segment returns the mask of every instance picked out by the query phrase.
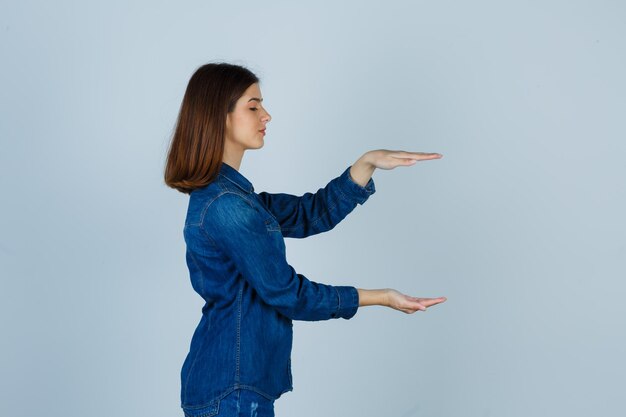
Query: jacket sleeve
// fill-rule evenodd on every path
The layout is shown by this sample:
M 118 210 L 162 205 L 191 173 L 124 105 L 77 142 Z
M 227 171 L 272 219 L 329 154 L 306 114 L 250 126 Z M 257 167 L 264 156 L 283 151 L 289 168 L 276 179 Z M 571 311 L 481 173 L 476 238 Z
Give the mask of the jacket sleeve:
M 311 281 L 301 274 L 297 273 L 287 262 L 283 236 L 276 231 L 269 231 L 265 223 L 263 215 L 243 197 L 236 194 L 227 192 L 219 196 L 207 207 L 201 227 L 213 244 L 234 262 L 235 266 L 258 294 L 262 300 L 290 319 L 312 321 L 340 318 L 348 319 L 355 315 L 358 308 L 358 292 L 354 286 L 332 286 Z
M 273 193 L 263 192 L 257 193 L 263 203 L 279 222 L 283 236 L 293 238 L 303 238 L 331 230 L 349 214 L 359 204 L 363 204 L 376 190 L 372 177 L 364 187 L 356 183 L 351 177 L 349 172 L 351 167 L 350 165 L 342 174 L 329 182 L 324 188 L 320 188 L 315 194 L 308 192 L 300 196 L 296 196 L 283 193 Z

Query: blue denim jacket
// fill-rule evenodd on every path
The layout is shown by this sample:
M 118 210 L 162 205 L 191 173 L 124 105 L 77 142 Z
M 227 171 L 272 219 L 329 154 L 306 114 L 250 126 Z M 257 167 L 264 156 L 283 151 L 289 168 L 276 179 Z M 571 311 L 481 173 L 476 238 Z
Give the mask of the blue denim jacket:
M 356 314 L 359 299 L 356 288 L 351 286 L 333 286 L 315 282 L 300 274 L 286 261 L 284 237 L 303 238 L 331 230 L 359 204 L 363 204 L 376 189 L 372 178 L 363 188 L 350 177 L 349 168 L 316 192 L 297 196 L 281 193 L 254 192 L 254 187 L 242 174 L 223 161 L 219 173 L 214 182 L 191 192 L 184 230 L 187 263 L 193 288 L 205 300 L 201 318 L 192 338 L 189 352 L 181 369 L 181 405 L 186 415 L 195 417 L 216 415 L 220 399 L 235 389 L 251 389 L 271 399 L 276 399 L 292 388 L 290 355 L 292 346 L 292 320 L 316 321 L 337 318 L 349 319 Z

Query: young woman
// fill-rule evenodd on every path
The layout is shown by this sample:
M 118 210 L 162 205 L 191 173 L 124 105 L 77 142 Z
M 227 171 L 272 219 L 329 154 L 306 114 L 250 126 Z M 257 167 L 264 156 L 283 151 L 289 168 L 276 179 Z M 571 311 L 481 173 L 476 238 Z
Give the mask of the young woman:
M 280 193 L 255 192 L 253 185 L 239 170 L 245 150 L 262 148 L 270 115 L 264 106 L 258 78 L 247 68 L 227 63 L 209 63 L 197 69 L 189 81 L 183 100 L 165 166 L 165 184 L 189 196 L 189 204 L 183 232 L 186 244 L 186 259 L 193 288 L 205 301 L 201 318 L 192 338 L 189 351 L 181 369 L 181 407 L 187 417 L 231 416 L 246 415 L 261 417 L 274 415 L 274 401 L 292 388 L 290 353 L 292 345 L 292 320 L 326 320 L 334 318 L 351 319 L 361 306 L 379 305 L 410 313 L 444 302 L 447 298 L 419 298 L 405 295 L 393 289 L 366 290 L 348 286 L 334 286 L 315 282 L 298 273 L 286 262 L 284 237 L 302 238 L 331 230 L 359 204 L 363 204 L 375 190 L 372 174 L 376 168 L 389 170 L 399 166 L 410 166 L 421 160 L 442 158 L 441 154 L 383 150 L 369 151 L 317 192 L 296 196 Z

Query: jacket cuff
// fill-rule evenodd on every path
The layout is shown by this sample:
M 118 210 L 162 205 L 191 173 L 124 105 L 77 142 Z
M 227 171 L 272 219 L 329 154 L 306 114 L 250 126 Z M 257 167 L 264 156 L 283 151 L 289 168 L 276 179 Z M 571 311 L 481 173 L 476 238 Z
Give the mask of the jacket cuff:
M 370 196 L 376 192 L 375 186 L 373 178 L 370 178 L 368 182 L 364 187 L 354 181 L 350 175 L 351 164 L 340 176 L 340 187 L 342 194 L 362 205 Z
M 357 289 L 352 286 L 334 286 L 337 292 L 339 301 L 337 311 L 334 315 L 335 318 L 340 318 L 349 319 L 353 317 L 356 313 L 358 308 L 359 302 Z

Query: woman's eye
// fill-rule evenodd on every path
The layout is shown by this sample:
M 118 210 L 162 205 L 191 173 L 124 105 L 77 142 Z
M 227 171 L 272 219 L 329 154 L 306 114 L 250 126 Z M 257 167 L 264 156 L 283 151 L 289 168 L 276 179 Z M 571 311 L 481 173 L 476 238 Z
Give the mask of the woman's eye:
M 255 111 L 258 109 L 256 108 L 250 108 L 250 110 Z

